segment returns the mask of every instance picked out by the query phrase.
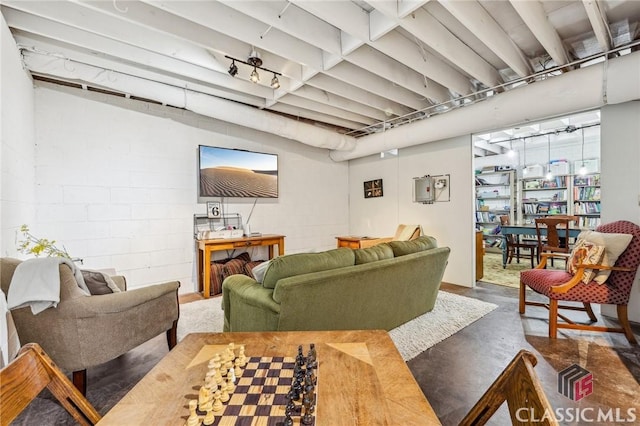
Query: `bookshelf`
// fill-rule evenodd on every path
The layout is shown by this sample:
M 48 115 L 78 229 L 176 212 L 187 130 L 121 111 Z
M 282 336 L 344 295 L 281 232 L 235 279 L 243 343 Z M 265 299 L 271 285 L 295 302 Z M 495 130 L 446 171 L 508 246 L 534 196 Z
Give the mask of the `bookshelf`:
M 519 223 L 526 224 L 534 223 L 535 218 L 545 216 L 557 214 L 570 214 L 569 193 L 569 184 L 571 180 L 569 175 L 558 175 L 549 180 L 542 178 L 527 178 L 521 179 L 520 200 L 521 205 Z
M 514 169 L 505 171 L 484 171 L 476 175 L 476 228 L 482 232 L 485 247 L 489 248 L 494 246 L 498 250 L 501 241 L 500 230 L 500 216 L 507 215 L 510 223 L 515 223 L 516 202 L 515 191 L 515 184 L 516 182 Z
M 573 179 L 573 189 L 572 193 L 573 197 L 573 215 L 578 216 L 579 220 L 579 227 L 594 228 L 600 224 L 600 214 L 601 210 L 600 197 L 600 174 L 591 174 L 589 175 L 576 175 Z
M 519 181 L 519 201 L 521 208 L 519 212 L 518 223 L 525 224 L 533 224 L 536 217 L 547 216 L 557 214 L 565 214 L 579 216 L 578 226 L 582 228 L 594 228 L 600 224 L 600 174 L 590 174 L 585 176 L 577 175 L 558 175 L 549 180 L 540 177 L 532 178 L 524 178 Z

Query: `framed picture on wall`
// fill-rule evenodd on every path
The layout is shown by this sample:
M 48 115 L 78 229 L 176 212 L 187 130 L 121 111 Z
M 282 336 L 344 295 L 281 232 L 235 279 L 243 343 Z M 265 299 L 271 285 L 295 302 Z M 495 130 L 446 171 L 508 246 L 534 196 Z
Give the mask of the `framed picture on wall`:
M 364 184 L 364 198 L 368 198 L 379 197 L 383 196 L 383 183 L 382 179 L 375 179 L 377 180 L 365 181 Z

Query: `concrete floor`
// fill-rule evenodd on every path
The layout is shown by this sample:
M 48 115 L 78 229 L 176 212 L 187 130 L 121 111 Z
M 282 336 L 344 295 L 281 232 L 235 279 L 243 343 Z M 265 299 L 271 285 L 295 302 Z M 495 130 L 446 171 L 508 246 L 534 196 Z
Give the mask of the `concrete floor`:
M 592 424 L 624 424 L 623 420 L 631 419 L 628 410 L 632 409 L 637 419 L 629 423 L 640 424 L 640 346 L 631 347 L 622 334 L 561 331 L 557 340 L 553 341 L 547 338 L 547 312 L 545 308 L 528 307 L 525 315 L 521 316 L 517 312 L 518 289 L 480 282 L 474 289 L 444 284 L 441 289 L 494 303 L 500 306 L 484 317 L 410 361 L 408 365 L 443 425 L 456 425 L 480 397 L 520 349 L 526 349 L 534 353 L 539 361 L 535 369 L 541 381 L 551 405 L 563 415 L 576 414 L 576 409 L 583 410 L 579 421 L 562 421 L 561 424 L 586 424 L 589 419 L 597 419 L 598 410 L 618 416 L 616 422 L 597 421 Z M 101 414 L 105 413 L 168 352 L 165 338 L 162 334 L 117 359 L 88 371 L 88 398 Z M 572 364 L 578 364 L 593 374 L 593 393 L 578 402 L 574 402 L 557 392 L 557 373 Z M 45 397 L 35 403 L 13 424 L 73 424 L 61 408 Z M 501 425 L 511 424 L 504 406 L 492 419 L 490 424 Z M 181 303 L 199 299 L 201 295 L 186 295 L 181 297 Z M 585 313 L 573 313 L 572 317 L 577 318 Z M 640 336 L 639 327 L 634 327 L 636 336 Z
M 634 420 L 629 424 L 640 424 L 640 347 L 630 345 L 624 335 L 615 333 L 597 333 L 567 330 L 560 330 L 557 341 L 548 339 L 548 311 L 544 308 L 528 306 L 525 315 L 518 314 L 518 289 L 480 282 L 474 289 L 444 284 L 441 289 L 497 304 L 499 308 L 410 361 L 408 365 L 443 424 L 454 425 L 459 422 L 521 348 L 533 352 L 539 361 L 535 368 L 549 401 L 558 414 L 566 417 L 560 424 L 585 424 L 600 412 L 618 414 L 615 424 L 624 424 L 623 420 Z M 573 364 L 578 364 L 593 374 L 593 393 L 576 403 L 557 391 L 557 373 Z M 511 424 L 506 405 L 494 417 L 490 424 L 500 425 Z M 569 317 L 575 320 L 587 319 L 586 313 L 574 312 Z M 581 412 L 578 422 L 568 420 L 569 415 Z M 640 334 L 639 328 L 634 326 L 636 337 Z M 607 424 L 607 422 L 594 422 L 594 424 Z

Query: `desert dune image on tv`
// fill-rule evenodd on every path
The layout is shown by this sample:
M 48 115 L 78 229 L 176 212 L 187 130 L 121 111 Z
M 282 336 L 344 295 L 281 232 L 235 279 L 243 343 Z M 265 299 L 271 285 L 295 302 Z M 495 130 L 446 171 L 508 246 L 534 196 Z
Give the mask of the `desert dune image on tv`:
M 278 172 L 277 155 L 232 149 L 204 146 L 200 146 L 200 197 L 245 197 L 278 198 L 278 185 L 277 180 Z

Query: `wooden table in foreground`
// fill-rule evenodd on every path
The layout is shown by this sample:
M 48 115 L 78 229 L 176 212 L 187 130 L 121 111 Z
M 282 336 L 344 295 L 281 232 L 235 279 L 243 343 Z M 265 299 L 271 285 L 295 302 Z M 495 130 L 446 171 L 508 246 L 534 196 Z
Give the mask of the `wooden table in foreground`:
M 215 251 L 219 251 L 239 249 L 245 249 L 251 247 L 264 246 L 268 246 L 268 258 L 272 260 L 274 253 L 274 245 L 278 245 L 278 256 L 284 255 L 284 235 L 264 234 L 259 236 L 223 239 L 197 240 L 197 244 L 198 254 L 197 259 L 199 291 L 202 291 L 204 298 L 210 298 L 210 275 L 211 253 Z
M 183 426 L 189 414 L 188 405 L 189 399 L 197 399 L 198 390 L 206 373 L 209 359 L 229 343 L 244 344 L 246 356 L 296 356 L 299 345 L 304 345 L 306 351 L 311 343 L 315 343 L 319 365 L 317 395 L 316 426 L 389 425 L 437 425 L 441 424 L 386 331 L 366 330 L 358 331 L 195 333 L 188 335 L 163 359 L 119 402 L 102 419 L 97 425 L 151 424 Z

